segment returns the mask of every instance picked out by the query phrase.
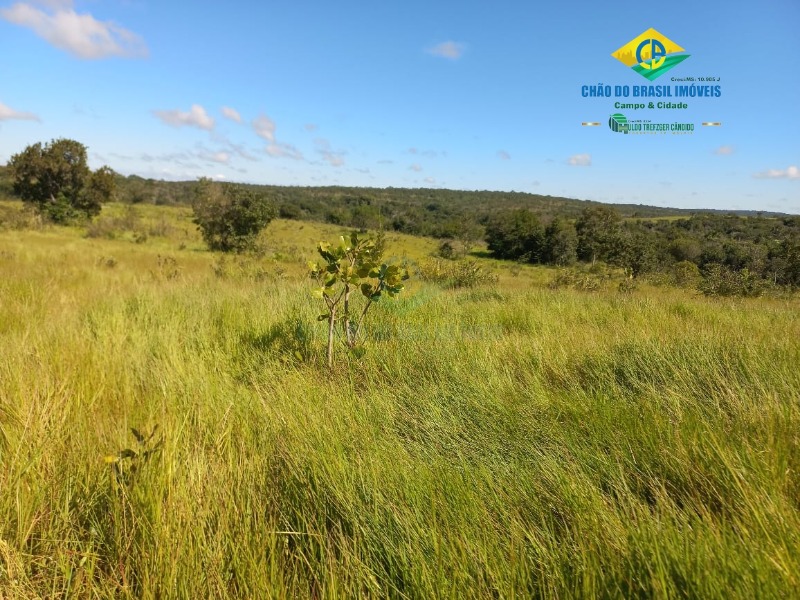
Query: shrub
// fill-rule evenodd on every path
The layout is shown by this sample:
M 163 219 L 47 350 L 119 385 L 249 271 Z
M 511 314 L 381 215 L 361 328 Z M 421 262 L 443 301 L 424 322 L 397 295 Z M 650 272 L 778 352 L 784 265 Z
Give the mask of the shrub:
M 451 260 L 432 259 L 418 264 L 418 276 L 424 281 L 438 284 L 446 288 L 467 288 L 496 283 L 498 278 L 495 274 L 487 270 L 474 261 L 464 260 L 451 261 Z
M 581 272 L 571 269 L 561 269 L 547 286 L 551 289 L 570 288 L 582 291 L 596 291 L 600 289 L 603 282 L 606 278 L 603 273 L 589 272 Z
M 40 229 L 43 225 L 41 215 L 37 214 L 29 205 L 23 205 L 22 208 L 8 207 L 0 205 L 0 230 L 7 229 L 17 230 L 30 229 Z
M 217 250 L 225 252 L 241 252 L 256 249 L 257 236 L 275 217 L 276 211 L 265 195 L 242 186 L 220 184 L 203 177 L 197 184 L 193 205 L 194 215 L 193 222 L 197 224 L 204 240 L 211 250 Z
M 747 268 L 740 271 L 734 271 L 720 264 L 712 263 L 704 269 L 703 277 L 698 288 L 707 296 L 731 296 L 754 297 L 763 295 L 769 288 L 768 282 L 751 273 Z
M 683 260 L 674 264 L 671 270 L 672 279 L 674 284 L 679 287 L 692 288 L 696 287 L 702 278 L 699 268 L 695 263 L 687 260 Z

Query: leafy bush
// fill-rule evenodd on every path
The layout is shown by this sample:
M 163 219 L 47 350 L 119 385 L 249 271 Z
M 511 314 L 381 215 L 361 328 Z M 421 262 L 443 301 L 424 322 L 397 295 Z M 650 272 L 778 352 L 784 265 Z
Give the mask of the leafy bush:
M 695 263 L 687 260 L 683 260 L 674 264 L 671 270 L 672 281 L 677 287 L 692 288 L 697 287 L 702 278 L 700 270 Z
M 740 271 L 734 271 L 720 264 L 712 263 L 704 269 L 703 277 L 698 288 L 707 296 L 724 296 L 757 297 L 763 295 L 770 287 L 768 282 L 758 277 L 745 268 Z
M 225 252 L 241 252 L 256 249 L 257 236 L 271 221 L 276 215 L 275 208 L 263 194 L 242 186 L 220 184 L 203 177 L 197 184 L 193 206 L 194 214 L 193 222 L 197 224 L 204 240 L 211 250 L 217 250 Z
M 0 230 L 7 229 L 17 230 L 30 229 L 40 229 L 43 225 L 41 215 L 37 214 L 30 206 L 25 205 L 20 209 L 0 205 Z
M 417 269 L 419 278 L 424 281 L 438 284 L 446 288 L 470 288 L 482 285 L 493 284 L 497 282 L 497 276 L 474 261 L 464 260 L 453 261 L 449 260 L 432 259 L 420 263 Z
M 638 282 L 633 278 L 625 278 L 620 281 L 617 288 L 619 293 L 626 294 L 631 294 L 638 290 L 639 286 Z

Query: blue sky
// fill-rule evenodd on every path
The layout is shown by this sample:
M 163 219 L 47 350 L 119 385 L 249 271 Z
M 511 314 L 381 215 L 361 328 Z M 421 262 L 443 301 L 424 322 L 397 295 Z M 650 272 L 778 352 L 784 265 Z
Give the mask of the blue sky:
M 180 0 L 0 0 L 0 163 L 33 142 L 68 136 L 89 146 L 91 166 L 106 164 L 121 173 L 168 179 L 192 179 L 206 175 L 224 180 L 274 184 L 512 190 L 596 200 L 678 207 L 771 210 L 800 214 L 800 85 L 794 64 L 800 53 L 800 0 L 673 1 L 650 9 L 638 2 L 425 2 L 266 2 L 187 2 Z M 653 84 L 674 85 L 670 77 L 720 77 L 720 98 L 688 98 L 686 110 L 618 111 L 613 103 L 634 98 L 582 98 L 581 85 L 648 85 L 648 81 L 610 56 L 612 52 L 651 27 L 681 45 L 691 56 Z M 621 135 L 605 125 L 614 111 L 631 118 L 695 123 L 692 135 Z M 701 121 L 720 121 L 722 127 L 700 127 Z M 601 121 L 601 127 L 581 127 L 583 121 Z

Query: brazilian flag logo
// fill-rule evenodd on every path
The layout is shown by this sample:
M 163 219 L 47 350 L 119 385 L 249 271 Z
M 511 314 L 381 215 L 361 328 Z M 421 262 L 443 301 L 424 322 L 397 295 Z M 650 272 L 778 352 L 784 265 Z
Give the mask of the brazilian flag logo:
M 653 81 L 690 56 L 684 49 L 654 29 L 650 28 L 611 54 L 615 58 L 649 80 Z

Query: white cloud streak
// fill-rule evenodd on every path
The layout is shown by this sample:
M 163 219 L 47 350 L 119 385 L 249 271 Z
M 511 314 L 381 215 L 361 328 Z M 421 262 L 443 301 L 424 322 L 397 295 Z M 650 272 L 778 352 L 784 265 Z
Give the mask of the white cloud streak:
M 463 55 L 466 48 L 465 44 L 452 41 L 446 41 L 427 49 L 427 52 L 432 55 L 453 60 L 457 60 Z
M 724 145 L 714 150 L 714 154 L 724 156 L 730 155 L 734 154 L 735 150 L 734 146 L 728 145 Z
M 188 112 L 184 112 L 179 110 L 154 110 L 153 114 L 163 122 L 168 125 L 175 127 L 189 126 L 209 131 L 213 130 L 215 125 L 214 119 L 208 115 L 206 111 L 201 105 L 193 104 Z
M 265 115 L 261 115 L 252 121 L 252 127 L 256 135 L 269 142 L 274 143 L 275 141 L 275 135 L 276 125 L 274 121 Z
M 586 167 L 591 166 L 591 155 L 587 153 L 585 154 L 577 154 L 572 156 L 568 159 L 567 164 L 574 166 L 579 166 Z
M 345 158 L 344 160 L 345 151 L 332 149 L 329 140 L 322 138 L 318 138 L 314 140 L 317 151 L 322 157 L 325 162 L 334 167 L 339 167 L 345 165 Z
M 239 123 L 243 122 L 240 113 L 236 110 L 230 107 L 224 106 L 221 110 L 222 115 L 226 118 L 235 122 Z
M 0 10 L 0 17 L 13 24 L 30 29 L 37 35 L 55 47 L 81 59 L 100 59 L 112 57 L 139 58 L 148 56 L 148 49 L 143 39 L 138 35 L 110 21 L 98 21 L 90 13 L 77 14 L 69 1 L 49 0 L 44 2 L 39 2 L 46 10 L 39 8 L 30 3 L 21 2 Z
M 282 143 L 273 142 L 266 147 L 265 152 L 270 156 L 274 158 L 288 158 L 296 160 L 303 160 L 303 155 L 294 145 Z
M 28 112 L 18 111 L 0 102 L 0 121 L 13 120 L 24 120 L 41 122 L 41 119 L 36 114 Z
M 790 180 L 800 179 L 800 169 L 796 166 L 790 166 L 785 169 L 771 169 L 755 174 L 754 177 L 761 179 L 792 179 Z

